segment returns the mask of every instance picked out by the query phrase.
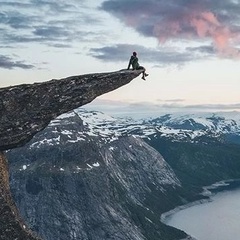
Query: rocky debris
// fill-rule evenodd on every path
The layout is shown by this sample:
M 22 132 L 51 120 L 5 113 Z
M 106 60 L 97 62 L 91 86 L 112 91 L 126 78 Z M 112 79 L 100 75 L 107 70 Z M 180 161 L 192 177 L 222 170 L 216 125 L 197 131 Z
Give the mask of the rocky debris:
M 59 115 L 74 109 L 90 102 L 98 96 L 116 89 L 128 83 L 141 74 L 141 70 L 137 71 L 127 70 L 107 73 L 99 73 L 74 76 L 58 80 L 53 80 L 41 83 L 19 85 L 0 89 L 0 150 L 5 150 L 18 147 L 23 145 L 27 142 L 38 132 L 45 128 L 49 123 L 53 119 Z

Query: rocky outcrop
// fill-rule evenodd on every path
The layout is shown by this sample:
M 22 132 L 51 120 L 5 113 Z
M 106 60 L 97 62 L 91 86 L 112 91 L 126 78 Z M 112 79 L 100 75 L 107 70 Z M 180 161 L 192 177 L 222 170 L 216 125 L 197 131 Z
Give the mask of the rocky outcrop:
M 38 132 L 45 128 L 52 119 L 63 113 L 67 112 L 90 102 L 98 96 L 116 89 L 128 83 L 139 75 L 141 71 L 124 70 L 126 71 L 120 71 L 108 73 L 100 73 L 74 76 L 58 80 L 52 80 L 47 82 L 31 84 L 26 84 L 10 87 L 0 89 L 0 150 L 5 150 L 18 147 L 23 145 L 27 142 Z
M 61 114 L 88 103 L 98 96 L 116 89 L 128 83 L 139 75 L 142 71 L 126 71 L 128 70 L 108 73 L 100 73 L 74 76 L 58 80 L 52 80 L 47 82 L 31 84 L 26 84 L 4 88 L 0 89 L 0 151 L 3 151 L 21 146 L 31 140 L 34 135 L 45 128 L 53 118 Z M 23 240 L 38 239 L 29 232 L 19 216 L 18 212 L 12 199 L 9 188 L 7 160 L 2 152 L 0 152 L 0 232 L 0 239 L 9 240 L 15 239 L 18 240 Z

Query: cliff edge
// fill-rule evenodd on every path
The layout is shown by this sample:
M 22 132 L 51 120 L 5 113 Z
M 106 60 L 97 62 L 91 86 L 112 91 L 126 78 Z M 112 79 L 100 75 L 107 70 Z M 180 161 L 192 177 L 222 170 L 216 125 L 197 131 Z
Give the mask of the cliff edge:
M 45 128 L 49 122 L 61 114 L 69 111 L 86 104 L 103 94 L 114 90 L 122 86 L 127 84 L 132 80 L 140 75 L 142 71 L 134 71 L 124 70 L 120 71 L 107 73 L 98 73 L 75 76 L 68 77 L 63 79 L 57 80 L 56 79 L 41 83 L 29 84 L 24 84 L 0 89 L 0 152 L 0 180 L 0 239 L 9 240 L 15 239 L 22 240 L 26 240 L 39 239 L 30 232 L 24 224 L 12 199 L 9 186 L 9 177 L 7 159 L 2 151 L 19 147 L 31 140 L 34 135 Z
M 58 80 L 53 80 L 41 83 L 19 85 L 0 89 L 0 150 L 5 150 L 18 147 L 23 145 L 27 142 L 38 132 L 45 128 L 49 123 L 52 120 L 61 114 L 69 111 L 86 104 L 103 94 L 114 90 L 128 83 L 135 78 L 140 75 L 141 71 L 124 70 L 126 71 L 121 71 L 106 73 L 99 73 L 74 76 Z

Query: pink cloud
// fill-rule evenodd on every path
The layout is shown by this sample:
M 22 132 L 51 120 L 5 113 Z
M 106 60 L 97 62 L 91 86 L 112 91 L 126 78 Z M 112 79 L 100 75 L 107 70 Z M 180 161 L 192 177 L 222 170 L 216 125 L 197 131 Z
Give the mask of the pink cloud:
M 173 18 L 169 18 L 154 25 L 153 31 L 153 35 L 162 43 L 170 40 L 179 38 L 191 39 L 197 37 L 201 39 L 211 39 L 214 45 L 218 52 L 222 55 L 234 57 L 240 56 L 238 50 L 233 47 L 231 43 L 237 37 L 228 27 L 221 23 L 213 13 L 209 11 L 193 11 L 180 16 Z
M 177 39 L 198 40 L 206 40 L 211 41 L 218 53 L 224 56 L 236 56 L 240 55 L 236 46 L 240 40 L 240 27 L 237 23 L 239 18 L 237 12 L 234 8 L 236 3 L 220 4 L 218 0 L 209 0 L 199 1 L 195 0 L 191 1 L 180 1 L 168 0 L 167 2 L 163 0 L 153 0 L 151 1 L 143 0 L 134 6 L 130 5 L 126 0 L 122 0 L 123 4 L 115 4 L 119 1 L 108 0 L 104 6 L 106 10 L 113 12 L 118 13 L 118 17 L 122 19 L 127 24 L 146 36 L 155 37 L 162 43 L 169 41 L 173 41 Z M 231 12 L 234 14 L 232 20 L 230 17 Z
M 182 31 L 180 23 L 177 21 L 169 21 L 163 25 L 162 23 L 161 23 L 154 25 L 153 30 L 153 35 L 158 38 L 159 41 L 163 43 L 167 41 L 173 39 L 171 38 L 176 38 Z
M 201 13 L 202 18 L 209 22 L 210 23 L 211 23 L 216 26 L 220 26 L 220 24 L 218 20 L 215 15 L 211 12 L 205 12 Z
M 190 17 L 190 23 L 191 25 L 195 30 L 197 34 L 200 38 L 207 38 L 205 37 L 212 38 L 212 39 L 217 49 L 222 51 L 223 50 L 229 46 L 229 40 L 233 37 L 230 30 L 225 26 L 221 25 L 220 23 L 214 14 L 210 12 L 203 12 L 201 13 L 196 13 L 191 16 Z
M 235 38 L 236 37 L 234 33 L 226 26 L 220 23 L 216 16 L 211 12 L 204 12 L 198 13 L 192 16 L 191 15 L 190 23 L 192 27 L 196 30 L 197 35 L 201 38 L 209 38 L 213 40 L 214 45 L 218 51 L 222 56 L 226 56 L 239 58 L 240 56 L 238 49 L 234 48 L 231 43 Z

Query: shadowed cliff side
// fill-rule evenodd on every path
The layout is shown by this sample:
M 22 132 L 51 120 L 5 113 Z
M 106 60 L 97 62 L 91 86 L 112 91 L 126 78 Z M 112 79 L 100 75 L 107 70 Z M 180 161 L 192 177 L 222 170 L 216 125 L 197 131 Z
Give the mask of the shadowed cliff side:
M 0 152 L 0 239 L 3 240 L 10 240 L 14 239 L 25 240 L 36 240 L 40 238 L 35 237 L 27 228 L 19 216 L 19 214 L 14 202 L 13 202 L 9 186 L 9 177 L 8 173 L 7 160 L 4 155 L 4 154 Z
M 74 76 L 58 80 L 52 80 L 47 82 L 31 84 L 24 84 L 0 89 L 0 151 L 18 147 L 23 145 L 29 141 L 37 133 L 45 128 L 49 122 L 61 114 L 67 112 L 90 102 L 98 96 L 116 89 L 128 83 L 141 74 L 141 71 L 126 71 L 128 70 L 108 73 L 100 73 Z M 0 240 L 11 240 L 15 239 L 22 240 L 28 240 L 37 239 L 26 227 L 20 217 L 11 196 L 9 185 L 9 181 L 7 161 L 3 152 L 0 152 Z
M 137 71 L 126 71 L 121 71 L 106 73 L 89 74 L 70 77 L 58 80 L 52 80 L 44 83 L 26 84 L 10 87 L 0 89 L 0 150 L 5 150 L 18 147 L 23 145 L 27 142 L 38 132 L 45 128 L 52 119 L 63 113 L 67 112 L 90 102 L 98 96 L 116 89 L 128 83 L 141 74 L 141 70 Z

